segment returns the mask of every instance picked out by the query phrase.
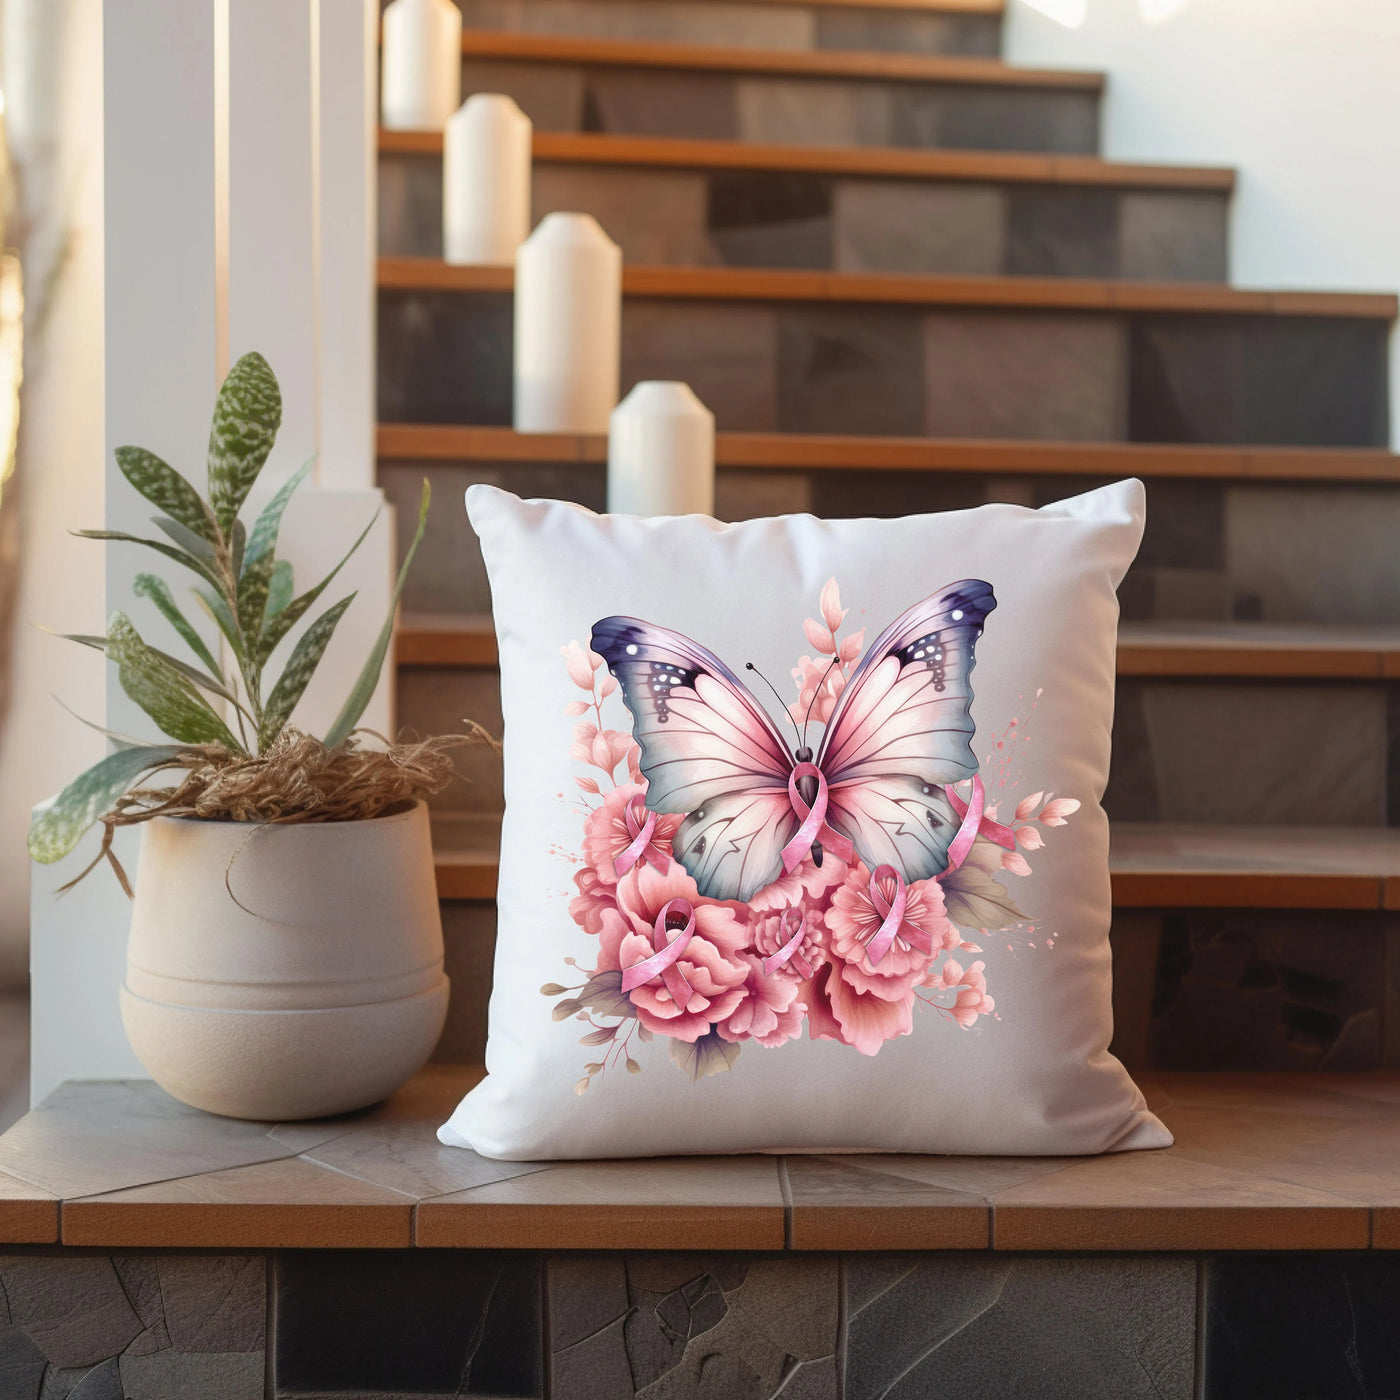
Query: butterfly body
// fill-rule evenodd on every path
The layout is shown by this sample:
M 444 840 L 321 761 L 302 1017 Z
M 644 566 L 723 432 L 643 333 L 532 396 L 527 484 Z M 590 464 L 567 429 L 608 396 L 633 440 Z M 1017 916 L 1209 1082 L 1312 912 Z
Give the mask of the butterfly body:
M 976 579 L 950 585 L 907 610 L 876 638 L 850 676 L 829 718 L 816 754 L 804 742 L 791 749 L 759 701 L 717 656 L 679 632 L 626 616 L 605 617 L 592 629 L 592 649 L 605 659 L 633 717 L 650 810 L 686 814 L 673 839 L 673 853 L 707 898 L 746 901 L 781 875 L 799 848 L 820 865 L 827 847 L 852 848 L 871 869 L 889 864 L 911 883 L 941 873 L 960 821 L 943 789 L 974 774 L 970 676 L 983 623 L 996 604 L 991 585 Z

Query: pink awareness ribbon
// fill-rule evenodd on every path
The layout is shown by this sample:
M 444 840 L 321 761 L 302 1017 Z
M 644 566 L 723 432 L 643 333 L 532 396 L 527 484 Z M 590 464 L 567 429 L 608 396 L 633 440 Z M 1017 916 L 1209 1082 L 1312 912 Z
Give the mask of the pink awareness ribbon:
M 634 798 L 627 806 L 624 814 L 627 831 L 632 839 L 628 847 L 613 862 L 616 875 L 619 879 L 644 858 L 664 872 L 665 864 L 659 864 L 653 854 L 647 851 L 656 828 L 656 814 L 646 809 L 639 798 Z M 636 809 L 640 804 L 645 815 L 645 822 L 637 816 Z
M 890 949 L 896 936 L 901 936 L 922 952 L 932 953 L 931 935 L 911 924 L 907 933 L 902 928 L 907 905 L 907 888 L 904 878 L 892 865 L 885 864 L 876 868 L 869 880 L 869 897 L 883 922 L 867 944 L 866 951 L 871 968 L 876 967 Z M 892 878 L 895 883 L 895 896 L 892 902 L 886 899 L 878 884 L 882 878 Z
M 691 902 L 683 898 L 671 899 L 657 915 L 654 923 L 652 941 L 656 951 L 650 956 L 624 970 L 621 983 L 621 991 L 628 993 L 660 976 L 676 1005 L 686 1011 L 703 1009 L 691 1003 L 704 1001 L 695 994 L 680 970 L 675 964 L 689 943 L 695 931 L 695 912 Z M 685 917 L 684 927 L 668 942 L 667 920 L 673 913 Z
M 791 961 L 794 967 L 804 979 L 811 979 L 813 969 L 799 951 L 806 934 L 805 923 L 802 911 L 794 906 L 789 906 L 782 914 L 779 927 L 780 936 L 787 933 L 790 920 L 795 920 L 795 930 L 779 950 L 763 961 L 763 973 L 770 976 L 779 968 Z
M 827 779 L 813 762 L 804 762 L 796 765 L 790 774 L 788 791 L 793 810 L 802 820 L 798 831 L 782 850 L 782 860 L 785 871 L 790 874 L 801 862 L 817 841 L 843 861 L 850 863 L 855 855 L 852 843 L 825 823 L 829 802 Z M 798 788 L 799 780 L 810 777 L 817 779 L 817 798 L 809 808 Z
M 938 878 L 942 879 L 961 866 L 970 851 L 974 841 L 979 834 L 988 838 L 995 844 L 1009 850 L 1015 850 L 1015 835 L 1011 829 L 993 821 L 985 816 L 985 788 L 979 774 L 972 778 L 972 796 L 970 802 L 964 802 L 952 785 L 945 786 L 945 793 L 954 810 L 962 819 L 959 830 L 949 848 L 947 866 Z

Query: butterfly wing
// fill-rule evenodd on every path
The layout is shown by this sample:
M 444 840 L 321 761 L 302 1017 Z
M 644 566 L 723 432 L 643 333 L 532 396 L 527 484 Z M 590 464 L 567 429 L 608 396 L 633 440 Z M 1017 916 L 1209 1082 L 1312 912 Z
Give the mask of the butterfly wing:
M 786 791 L 795 761 L 771 719 L 735 674 L 712 653 L 679 633 L 632 617 L 613 616 L 595 623 L 590 642 L 617 680 L 634 722 L 634 735 L 641 748 L 641 768 L 648 781 L 647 806 L 656 812 L 688 814 L 673 838 L 673 854 L 695 880 L 702 896 L 746 900 L 781 874 L 781 850 L 799 826 Z
M 905 612 L 873 641 L 847 684 L 827 725 L 817 760 L 830 791 L 829 823 L 852 840 L 867 865 L 892 864 L 911 882 L 929 878 L 945 869 L 948 849 L 960 823 L 942 788 L 973 775 L 978 765 L 972 751 L 971 683 L 976 641 L 996 601 L 991 585 L 976 579 L 951 584 Z

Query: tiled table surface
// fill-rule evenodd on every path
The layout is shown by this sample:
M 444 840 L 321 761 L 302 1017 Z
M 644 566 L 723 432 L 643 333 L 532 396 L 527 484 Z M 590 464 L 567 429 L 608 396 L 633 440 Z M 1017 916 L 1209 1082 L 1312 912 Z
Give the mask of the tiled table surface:
M 429 1069 L 383 1106 L 336 1120 L 280 1125 L 220 1119 L 185 1108 L 146 1082 L 67 1084 L 0 1138 L 0 1243 L 145 1248 L 263 1249 L 448 1247 L 571 1250 L 669 1249 L 830 1251 L 935 1250 L 1059 1251 L 1340 1250 L 1400 1248 L 1400 1075 L 1172 1075 L 1145 1080 L 1149 1100 L 1177 1136 L 1174 1148 L 1093 1158 L 953 1158 L 874 1155 L 708 1158 L 552 1163 L 496 1162 L 437 1144 L 435 1130 L 480 1071 L 445 1065 Z

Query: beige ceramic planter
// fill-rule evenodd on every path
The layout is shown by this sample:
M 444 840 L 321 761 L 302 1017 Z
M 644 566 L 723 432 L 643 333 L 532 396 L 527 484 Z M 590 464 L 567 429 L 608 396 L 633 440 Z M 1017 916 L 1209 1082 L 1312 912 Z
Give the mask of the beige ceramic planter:
M 404 1083 L 427 1061 L 445 1022 L 448 993 L 427 810 L 420 802 L 400 813 L 360 822 L 271 826 L 161 818 L 145 824 L 122 1000 L 123 1021 L 135 1053 L 158 1084 L 187 1104 L 232 1117 L 286 1120 L 337 1114 L 379 1101 Z

